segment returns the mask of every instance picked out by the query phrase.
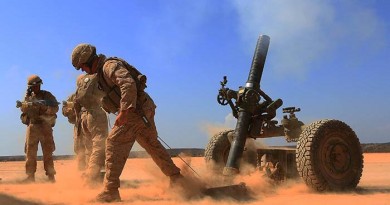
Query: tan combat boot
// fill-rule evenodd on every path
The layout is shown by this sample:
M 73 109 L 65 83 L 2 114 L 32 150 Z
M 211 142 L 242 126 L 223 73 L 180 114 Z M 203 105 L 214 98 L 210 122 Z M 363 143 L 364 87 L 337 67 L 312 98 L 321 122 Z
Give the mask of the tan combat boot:
M 48 176 L 48 180 L 53 183 L 55 183 L 56 182 L 55 177 L 54 175 L 50 174 Z
M 23 180 L 22 179 L 22 183 L 31 183 L 35 182 L 35 174 L 28 174 L 27 178 Z
M 102 202 L 120 202 L 121 200 L 121 198 L 118 190 L 117 189 L 115 190 L 105 190 L 100 193 L 96 198 L 97 201 Z

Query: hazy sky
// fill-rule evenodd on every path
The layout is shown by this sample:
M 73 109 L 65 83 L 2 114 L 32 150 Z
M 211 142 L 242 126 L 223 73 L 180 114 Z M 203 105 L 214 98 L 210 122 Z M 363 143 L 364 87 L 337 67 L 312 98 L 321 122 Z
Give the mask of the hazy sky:
M 90 43 L 96 45 L 98 53 L 124 58 L 148 76 L 148 91 L 157 104 L 156 121 L 160 137 L 172 147 L 189 147 L 204 148 L 210 135 L 222 128 L 234 128 L 235 121 L 231 118 L 229 107 L 222 107 L 215 100 L 223 76 L 228 75 L 228 88 L 236 89 L 246 82 L 257 39 L 260 34 L 270 35 L 271 41 L 260 87 L 272 98 L 282 98 L 285 106 L 296 106 L 303 110 L 296 115 L 305 123 L 327 118 L 343 120 L 353 128 L 363 143 L 376 142 L 390 142 L 390 65 L 390 26 L 390 0 L 345 0 L 341 1 L 313 0 L 262 0 L 252 1 L 230 0 L 220 1 L 198 0 L 150 0 L 116 1 L 90 0 L 86 1 L 72 0 L 63 1 L 43 0 L 35 1 L 21 0 L 17 1 L 3 0 L 0 4 L 0 61 L 1 109 L 0 126 L 1 132 L 0 155 L 23 155 L 26 127 L 19 121 L 20 110 L 15 107 L 15 101 L 22 99 L 25 93 L 27 76 L 37 73 L 43 80 L 42 89 L 52 92 L 60 102 L 75 90 L 75 79 L 81 72 L 73 69 L 70 59 L 71 51 L 78 43 Z M 54 134 L 57 149 L 54 154 L 72 154 L 73 128 L 59 111 Z M 280 109 L 278 119 L 283 115 Z

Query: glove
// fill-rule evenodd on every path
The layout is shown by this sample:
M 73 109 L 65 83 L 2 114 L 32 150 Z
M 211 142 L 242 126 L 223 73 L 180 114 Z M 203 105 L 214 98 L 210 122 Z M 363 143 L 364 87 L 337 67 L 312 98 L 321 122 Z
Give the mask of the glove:
M 27 103 L 22 103 L 22 106 L 20 108 L 23 113 L 26 113 L 29 109 L 29 104 Z

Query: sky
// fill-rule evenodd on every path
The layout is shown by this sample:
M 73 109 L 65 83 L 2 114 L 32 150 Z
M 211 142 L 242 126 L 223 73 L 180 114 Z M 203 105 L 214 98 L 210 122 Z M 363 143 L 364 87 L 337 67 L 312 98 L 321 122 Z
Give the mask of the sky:
M 258 35 L 268 35 L 271 39 L 260 88 L 273 99 L 282 98 L 285 107 L 294 106 L 302 109 L 296 116 L 306 124 L 322 119 L 336 119 L 346 122 L 356 133 L 362 143 L 377 143 L 390 142 L 390 91 L 390 41 L 390 0 L 349 0 L 337 1 L 315 0 L 262 0 L 252 1 L 230 0 L 213 1 L 203 0 L 192 1 L 188 0 L 84 0 L 53 1 L 1 0 L 0 5 L 0 82 L 2 99 L 0 109 L 0 156 L 23 155 L 26 129 L 19 119 L 20 110 L 15 107 L 16 100 L 22 100 L 26 90 L 27 77 L 35 73 L 43 79 L 42 89 L 50 91 L 61 103 L 76 89 L 76 77 L 81 73 L 72 67 L 70 58 L 73 48 L 80 43 L 89 43 L 95 45 L 98 53 L 124 58 L 148 77 L 147 90 L 157 105 L 155 120 L 160 137 L 172 148 L 205 148 L 210 137 L 222 129 L 234 129 L 235 121 L 228 106 L 223 107 L 217 103 L 216 98 L 223 75 L 228 77 L 228 87 L 235 90 L 246 83 Z M 54 133 L 56 148 L 55 155 L 73 154 L 73 127 L 59 111 Z M 282 137 L 265 142 L 276 145 L 285 143 Z M 110 115 L 110 127 L 114 124 L 115 116 Z M 284 116 L 279 109 L 277 115 L 277 121 Z

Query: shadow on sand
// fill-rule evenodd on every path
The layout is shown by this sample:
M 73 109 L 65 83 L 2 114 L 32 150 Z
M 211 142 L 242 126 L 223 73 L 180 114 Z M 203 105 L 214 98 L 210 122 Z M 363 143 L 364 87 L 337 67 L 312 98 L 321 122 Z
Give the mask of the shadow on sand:
M 43 205 L 43 204 L 35 202 L 19 199 L 9 195 L 3 194 L 0 193 L 0 204 L 2 204 L 7 205 L 5 204 L 14 205 Z
M 358 194 L 365 195 L 373 194 L 384 193 L 390 193 L 390 187 L 386 186 L 385 187 L 375 186 L 368 186 L 364 187 L 359 187 L 354 191 Z

